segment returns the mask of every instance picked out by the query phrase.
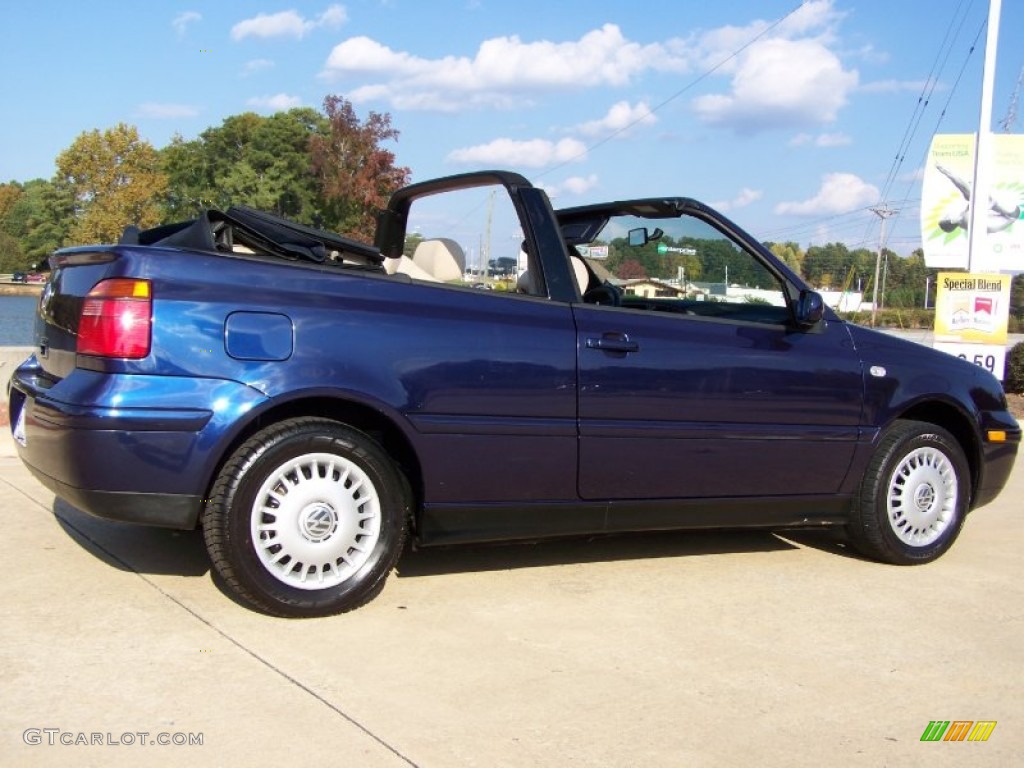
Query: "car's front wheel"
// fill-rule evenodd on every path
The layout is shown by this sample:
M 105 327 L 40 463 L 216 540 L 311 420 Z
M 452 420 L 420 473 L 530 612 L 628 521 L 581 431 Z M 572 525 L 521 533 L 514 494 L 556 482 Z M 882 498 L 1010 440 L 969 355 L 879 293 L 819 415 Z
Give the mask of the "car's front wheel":
M 203 519 L 205 540 L 214 567 L 234 593 L 245 602 L 269 614 L 291 617 L 323 616 L 351 610 L 371 600 L 380 590 L 402 551 L 409 512 L 409 491 L 404 477 L 384 450 L 366 434 L 332 421 L 316 418 L 298 418 L 272 425 L 247 440 L 226 463 L 215 482 Z
M 894 423 L 882 436 L 862 481 L 858 497 L 853 506 L 848 530 L 853 545 L 867 556 L 892 564 L 919 564 L 934 561 L 950 548 L 961 530 L 970 500 L 970 473 L 962 447 L 948 431 L 933 424 L 902 419 Z

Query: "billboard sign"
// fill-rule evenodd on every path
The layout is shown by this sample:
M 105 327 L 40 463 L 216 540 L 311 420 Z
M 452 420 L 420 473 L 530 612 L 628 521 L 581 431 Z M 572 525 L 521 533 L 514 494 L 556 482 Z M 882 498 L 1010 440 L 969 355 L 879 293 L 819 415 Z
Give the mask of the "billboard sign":
M 968 268 L 968 206 L 973 178 L 975 139 L 973 134 L 934 135 L 925 166 L 922 190 L 921 215 L 922 242 L 926 266 L 936 268 Z M 1024 271 L 1024 135 L 998 134 L 992 136 L 993 164 L 990 170 L 990 198 L 987 212 L 983 219 L 987 229 L 987 254 L 976 254 L 975 264 L 995 272 Z

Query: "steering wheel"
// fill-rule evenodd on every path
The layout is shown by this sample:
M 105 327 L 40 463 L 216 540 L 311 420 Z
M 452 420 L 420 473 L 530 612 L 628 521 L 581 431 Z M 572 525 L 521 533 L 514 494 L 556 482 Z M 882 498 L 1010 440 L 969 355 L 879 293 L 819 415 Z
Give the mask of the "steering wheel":
M 621 306 L 622 291 L 607 281 L 599 285 L 586 291 L 583 295 L 583 301 L 587 303 L 600 305 Z

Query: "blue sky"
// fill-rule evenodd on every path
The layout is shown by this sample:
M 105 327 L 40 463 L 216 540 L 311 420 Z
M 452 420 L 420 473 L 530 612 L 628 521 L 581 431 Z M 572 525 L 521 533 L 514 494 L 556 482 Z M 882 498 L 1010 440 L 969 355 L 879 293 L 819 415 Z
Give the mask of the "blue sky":
M 889 246 L 905 255 L 917 246 L 921 170 L 931 133 L 966 133 L 977 128 L 985 35 L 969 56 L 988 11 L 988 0 L 758 0 L 554 3 L 549 0 L 350 0 L 338 3 L 297 0 L 146 2 L 5 2 L 0 50 L 6 119 L 0 122 L 0 181 L 52 177 L 55 156 L 84 131 L 131 122 L 157 148 L 178 132 L 188 139 L 232 114 L 319 105 L 329 92 L 349 98 L 363 117 L 371 110 L 390 113 L 401 136 L 391 148 L 417 181 L 486 166 L 517 170 L 548 189 L 558 207 L 616 198 L 685 194 L 716 205 L 761 239 L 876 247 L 879 221 L 867 208 L 882 201 L 902 211 L 892 224 Z M 1018 32 L 1024 28 L 1024 2 L 1003 1 L 993 127 L 1006 115 L 1024 59 Z M 1023 103 L 1015 130 L 1024 131 Z

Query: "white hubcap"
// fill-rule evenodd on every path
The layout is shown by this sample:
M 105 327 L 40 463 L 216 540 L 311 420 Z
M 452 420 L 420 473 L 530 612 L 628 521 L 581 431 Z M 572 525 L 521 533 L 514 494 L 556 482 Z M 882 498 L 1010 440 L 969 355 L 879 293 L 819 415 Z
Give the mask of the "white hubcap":
M 932 448 L 918 448 L 906 455 L 892 474 L 887 491 L 887 515 L 892 530 L 901 541 L 912 546 L 926 546 L 935 542 L 954 519 L 958 495 L 958 482 L 955 467 L 945 453 Z
M 379 538 L 381 518 L 379 497 L 370 479 L 358 465 L 338 455 L 327 453 L 313 453 L 296 457 L 277 468 L 259 488 L 251 513 L 251 531 L 254 548 L 261 563 L 275 578 L 292 587 L 309 590 L 325 589 L 342 583 L 360 568 L 370 556 Z

